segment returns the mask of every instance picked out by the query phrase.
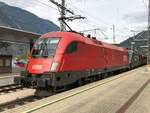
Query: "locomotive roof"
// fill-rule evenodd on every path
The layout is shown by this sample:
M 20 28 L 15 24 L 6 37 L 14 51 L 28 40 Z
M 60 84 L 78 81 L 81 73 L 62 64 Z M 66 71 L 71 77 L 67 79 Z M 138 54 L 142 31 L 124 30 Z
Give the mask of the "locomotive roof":
M 71 40 L 75 40 L 75 41 L 79 40 L 77 41 L 85 42 L 85 43 L 94 45 L 103 47 L 112 49 L 122 51 L 127 51 L 127 49 L 125 49 L 125 48 L 110 44 L 108 44 L 108 43 L 96 40 L 86 37 L 83 36 L 77 33 L 69 32 L 52 32 L 45 34 L 40 37 L 40 38 L 51 37 L 65 37 L 69 36 Z

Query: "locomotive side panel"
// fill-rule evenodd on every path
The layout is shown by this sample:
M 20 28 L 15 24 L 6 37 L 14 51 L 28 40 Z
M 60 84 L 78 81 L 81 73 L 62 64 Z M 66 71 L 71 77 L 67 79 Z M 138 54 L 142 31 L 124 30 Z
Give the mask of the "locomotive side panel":
M 87 44 L 86 45 L 85 49 L 86 49 L 84 53 L 85 60 L 84 65 L 85 63 L 85 69 L 103 69 L 104 67 L 104 61 L 103 52 L 103 48 L 98 46 Z
M 128 55 L 126 51 L 120 51 L 116 49 L 117 50 L 109 48 L 105 48 L 105 54 L 106 66 L 107 72 L 118 70 L 126 68 L 129 68 L 129 60 Z
M 79 71 L 84 69 L 84 58 L 85 60 L 84 53 L 84 44 L 80 42 L 74 41 L 75 42 L 71 42 L 66 49 L 65 52 L 63 56 L 63 58 L 62 63 L 63 61 L 62 71 Z
M 113 62 L 114 66 L 122 66 L 130 64 L 129 63 L 128 53 L 124 51 L 113 50 L 113 54 L 114 52 L 113 57 Z

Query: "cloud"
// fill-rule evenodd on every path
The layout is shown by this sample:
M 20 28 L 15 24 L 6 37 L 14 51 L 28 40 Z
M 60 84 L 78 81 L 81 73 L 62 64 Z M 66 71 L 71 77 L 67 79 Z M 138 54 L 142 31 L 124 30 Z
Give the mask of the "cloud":
M 141 23 L 146 23 L 148 21 L 147 16 L 148 18 L 147 14 L 148 15 L 145 11 L 139 11 L 135 12 L 131 12 L 127 14 L 126 14 L 121 18 L 124 20 L 128 23 L 130 24 Z

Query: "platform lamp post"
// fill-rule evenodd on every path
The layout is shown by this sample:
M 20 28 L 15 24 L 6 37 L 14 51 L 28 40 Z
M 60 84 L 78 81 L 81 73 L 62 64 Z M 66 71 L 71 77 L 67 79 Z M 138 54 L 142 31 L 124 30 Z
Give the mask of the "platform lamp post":
M 147 71 L 150 72 L 150 0 L 149 0 L 148 13 L 148 24 L 147 37 L 148 38 L 147 41 Z
M 135 49 L 135 42 L 131 42 L 131 50 L 134 51 Z

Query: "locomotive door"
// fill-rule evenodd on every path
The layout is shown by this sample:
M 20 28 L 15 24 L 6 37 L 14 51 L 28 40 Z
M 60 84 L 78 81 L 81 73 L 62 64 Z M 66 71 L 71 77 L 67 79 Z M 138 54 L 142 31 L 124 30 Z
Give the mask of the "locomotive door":
M 108 64 L 108 52 L 106 48 L 103 48 L 103 52 L 104 62 L 104 70 L 107 70 Z

